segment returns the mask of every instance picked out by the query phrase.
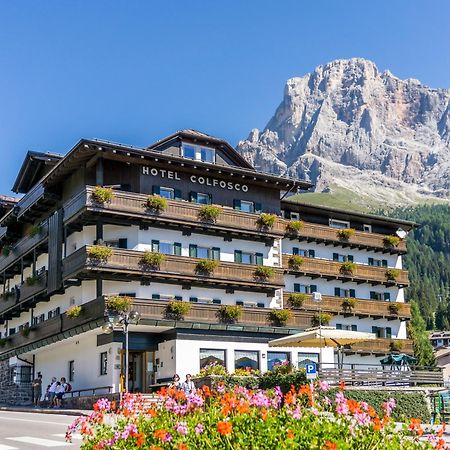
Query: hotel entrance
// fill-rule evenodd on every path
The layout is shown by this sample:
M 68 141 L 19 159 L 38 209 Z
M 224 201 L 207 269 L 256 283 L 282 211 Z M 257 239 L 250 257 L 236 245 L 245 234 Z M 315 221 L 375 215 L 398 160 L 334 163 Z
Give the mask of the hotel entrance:
M 135 351 L 129 351 L 129 377 L 128 384 L 129 392 L 135 393 L 140 392 L 148 392 L 151 385 L 155 383 L 155 352 Z M 121 367 L 121 371 L 123 378 L 125 375 L 125 352 L 122 350 Z

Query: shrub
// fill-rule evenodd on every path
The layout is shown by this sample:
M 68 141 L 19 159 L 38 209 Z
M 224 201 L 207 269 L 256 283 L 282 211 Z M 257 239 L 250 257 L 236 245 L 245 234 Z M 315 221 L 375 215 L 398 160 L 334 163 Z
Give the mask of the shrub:
M 287 322 L 291 319 L 293 315 L 291 311 L 288 309 L 272 309 L 268 314 L 268 321 L 274 325 L 277 326 L 285 326 Z
M 263 213 L 261 213 L 257 221 L 258 226 L 261 228 L 269 229 L 273 227 L 276 221 L 277 217 L 275 214 Z
M 227 375 L 227 371 L 225 367 L 222 365 L 217 363 L 216 361 L 205 366 L 201 369 L 199 374 L 195 378 L 208 376 L 213 375 Z
M 165 210 L 167 208 L 168 204 L 167 199 L 162 197 L 158 195 L 149 195 L 146 200 L 145 204 L 147 208 L 155 212 L 161 212 Z
M 36 236 L 40 234 L 41 232 L 41 227 L 39 226 L 33 226 L 28 233 L 31 238 Z
M 291 370 L 287 373 L 283 373 L 276 370 L 266 372 L 260 377 L 259 384 L 259 389 L 271 389 L 279 386 L 282 392 L 286 393 L 290 391 L 292 385 L 298 389 L 299 385 L 303 385 L 307 382 L 306 379 L 306 374 L 304 369 L 298 369 L 296 370 Z
M 4 247 L 3 245 L 2 252 L 2 256 L 6 257 L 9 256 L 9 255 L 11 251 L 11 246 L 7 245 L 5 245 Z
M 145 251 L 139 262 L 139 264 L 145 268 L 158 269 L 160 268 L 161 264 L 165 261 L 166 257 L 164 254 L 156 252 L 146 251 Z
M 349 311 L 353 310 L 356 306 L 358 302 L 357 301 L 355 298 L 344 298 L 342 304 L 342 308 L 345 310 L 349 310 Z
M 33 275 L 26 278 L 25 283 L 28 286 L 33 286 L 37 284 L 39 279 L 38 277 Z
M 70 307 L 69 308 L 66 313 L 66 316 L 71 319 L 73 319 L 77 318 L 81 315 L 82 311 L 82 307 L 78 305 L 74 305 Z
M 131 309 L 133 302 L 132 298 L 125 296 L 109 296 L 106 300 L 105 304 L 107 311 L 120 314 L 128 312 Z
M 230 376 L 237 377 L 253 377 L 260 376 L 260 371 L 256 369 L 252 369 L 251 367 L 247 367 L 243 368 L 239 368 L 235 369 L 235 372 Z
M 398 315 L 400 310 L 400 304 L 396 302 L 394 302 L 389 304 L 389 310 L 390 314 L 394 315 Z
M 242 310 L 241 306 L 235 305 L 222 305 L 217 312 L 217 315 L 219 319 L 223 322 L 228 323 L 233 323 L 238 321 L 242 314 Z
M 114 197 L 114 193 L 112 188 L 107 188 L 100 186 L 96 186 L 91 194 L 94 201 L 98 203 L 107 203 L 111 202 Z
M 0 348 L 2 348 L 6 346 L 7 340 L 6 338 L 0 338 Z
M 387 269 L 385 272 L 386 279 L 389 281 L 394 281 L 399 277 L 401 272 L 400 271 L 399 269 Z
M 403 348 L 403 342 L 396 340 L 394 340 L 390 342 L 390 350 L 393 352 L 400 352 Z
M 215 222 L 221 213 L 222 212 L 222 208 L 218 206 L 210 205 L 203 205 L 199 211 L 198 216 L 201 221 L 210 222 Z
M 303 263 L 304 262 L 304 258 L 301 256 L 297 255 L 293 255 L 288 259 L 289 268 L 295 271 L 298 270 Z
M 304 222 L 301 220 L 292 220 L 288 222 L 286 226 L 286 232 L 290 234 L 298 234 L 304 226 Z
M 293 308 L 300 308 L 304 305 L 303 304 L 307 297 L 305 293 L 293 293 L 289 295 L 288 301 L 289 305 Z
M 311 320 L 311 323 L 313 327 L 320 326 L 325 326 L 329 325 L 330 321 L 331 321 L 332 317 L 330 314 L 326 313 L 316 313 Z
M 348 261 L 341 264 L 339 271 L 341 275 L 353 275 L 357 267 L 355 263 Z
M 353 228 L 347 228 L 345 229 L 339 229 L 336 234 L 337 234 L 337 237 L 341 240 L 347 241 L 348 240 L 354 235 L 355 231 Z
M 201 260 L 197 262 L 195 270 L 196 270 L 196 273 L 203 274 L 209 274 L 213 273 L 216 268 L 218 267 L 219 263 L 217 260 L 205 259 L 201 259 Z
M 255 270 L 254 275 L 256 280 L 264 282 L 271 278 L 274 274 L 274 269 L 271 267 L 259 265 Z
M 27 325 L 23 327 L 20 331 L 21 336 L 22 336 L 26 338 L 28 338 L 29 335 L 31 330 L 30 331 L 30 327 Z
M 391 235 L 386 235 L 388 236 L 384 236 L 383 241 L 384 246 L 392 248 L 393 247 L 397 247 L 399 244 L 401 240 L 399 237 Z
M 187 314 L 188 314 L 191 308 L 191 303 L 175 300 L 171 300 L 167 305 L 166 309 L 166 313 L 169 317 L 173 317 L 177 319 L 177 320 L 181 320 Z
M 97 262 L 106 262 L 110 256 L 112 256 L 113 252 L 112 248 L 100 245 L 96 245 L 89 247 L 87 252 L 88 256 L 92 261 Z

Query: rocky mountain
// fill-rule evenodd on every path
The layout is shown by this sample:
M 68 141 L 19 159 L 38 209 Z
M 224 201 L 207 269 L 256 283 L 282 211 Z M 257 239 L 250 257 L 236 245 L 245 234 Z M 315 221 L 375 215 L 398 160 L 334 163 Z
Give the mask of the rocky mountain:
M 283 100 L 263 131 L 253 129 L 246 140 L 240 141 L 237 147 L 238 151 L 259 169 L 307 179 L 313 182 L 319 192 L 342 188 L 364 195 L 376 196 L 388 202 L 395 199 L 401 203 L 412 201 L 422 196 L 431 196 L 445 198 L 450 196 L 450 90 L 430 88 L 413 79 L 401 80 L 388 71 L 380 73 L 373 62 L 359 58 L 347 60 L 337 60 L 316 68 L 313 73 L 289 79 L 285 87 Z

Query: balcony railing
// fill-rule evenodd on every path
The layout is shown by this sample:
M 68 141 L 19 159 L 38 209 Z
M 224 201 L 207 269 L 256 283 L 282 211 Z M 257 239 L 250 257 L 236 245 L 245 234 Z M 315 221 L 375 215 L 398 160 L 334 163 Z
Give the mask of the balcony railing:
M 301 241 L 311 241 L 328 243 L 337 246 L 355 248 L 365 249 L 369 248 L 378 251 L 389 253 L 406 253 L 406 244 L 404 240 L 400 241 L 397 246 L 392 246 L 386 245 L 384 241 L 385 235 L 365 232 L 355 230 L 354 234 L 347 240 L 339 239 L 337 232 L 340 230 L 324 225 L 316 224 L 305 222 L 302 228 L 298 233 L 298 235 L 287 235 L 292 239 L 297 239 Z M 290 221 L 286 220 L 286 224 Z
M 382 355 L 389 354 L 395 352 L 395 351 L 413 355 L 414 354 L 413 345 L 412 341 L 407 339 L 383 339 L 379 339 L 371 340 L 364 342 L 352 345 L 345 349 L 344 348 L 344 352 L 349 353 L 358 353 L 362 355 L 369 354 Z
M 309 276 L 313 278 L 320 277 L 328 279 L 338 279 L 344 281 L 354 281 L 358 283 L 369 283 L 374 285 L 378 284 L 389 285 L 397 285 L 400 287 L 408 286 L 408 278 L 407 271 L 403 270 L 399 270 L 398 278 L 389 280 L 386 274 L 388 269 L 380 267 L 369 266 L 358 264 L 355 265 L 355 269 L 350 273 L 343 272 L 341 269 L 343 263 L 315 258 L 310 258 L 304 257 L 302 262 L 296 270 L 291 268 L 289 262 L 291 255 L 284 254 L 283 257 L 283 266 L 287 272 Z
M 319 311 L 346 316 L 369 317 L 376 319 L 385 318 L 389 320 L 399 319 L 402 320 L 407 320 L 411 318 L 410 306 L 409 304 L 397 302 L 378 301 L 363 299 L 355 299 L 356 303 L 355 307 L 346 307 L 343 302 L 344 298 L 323 295 L 320 303 L 313 300 L 312 295 L 306 294 L 303 303 L 299 310 L 317 312 Z M 284 305 L 289 307 L 289 296 L 296 293 L 284 292 Z M 394 310 L 398 307 L 398 311 Z
M 90 246 L 80 248 L 63 260 L 63 278 L 86 277 L 90 273 L 101 272 L 113 275 L 142 278 L 149 278 L 170 281 L 179 281 L 188 283 L 211 284 L 217 286 L 226 286 L 240 288 L 255 289 L 265 291 L 279 288 L 284 286 L 283 269 L 273 267 L 273 275 L 264 280 L 254 276 L 257 266 L 232 263 L 220 261 L 217 267 L 210 273 L 199 273 L 196 269 L 197 264 L 200 260 L 195 258 L 167 255 L 159 268 L 153 269 L 147 268 L 141 262 L 143 252 L 129 250 L 113 249 L 112 255 L 102 262 L 89 257 Z
M 225 206 L 215 222 L 203 221 L 199 219 L 199 213 L 202 205 L 181 201 L 168 200 L 166 209 L 158 213 L 153 212 L 146 207 L 146 202 L 148 195 L 118 191 L 114 191 L 114 196 L 110 202 L 100 203 L 94 201 L 92 197 L 93 187 L 88 186 L 64 205 L 64 220 L 68 221 L 84 211 L 89 211 L 123 217 L 128 219 L 133 218 L 140 220 L 206 229 L 224 232 L 252 235 L 260 237 L 280 237 L 284 235 L 285 229 L 285 223 L 280 217 L 271 229 L 261 229 L 258 225 L 258 215 L 237 211 Z

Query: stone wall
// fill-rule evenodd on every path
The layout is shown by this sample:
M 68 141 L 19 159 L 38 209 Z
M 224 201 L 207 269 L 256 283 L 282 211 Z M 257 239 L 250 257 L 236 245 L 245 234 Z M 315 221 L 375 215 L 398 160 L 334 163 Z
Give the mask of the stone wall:
M 9 360 L 0 360 L 0 404 L 3 405 L 26 406 L 32 404 L 32 390 L 31 383 L 24 383 L 16 384 L 11 379 Z

